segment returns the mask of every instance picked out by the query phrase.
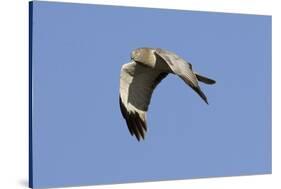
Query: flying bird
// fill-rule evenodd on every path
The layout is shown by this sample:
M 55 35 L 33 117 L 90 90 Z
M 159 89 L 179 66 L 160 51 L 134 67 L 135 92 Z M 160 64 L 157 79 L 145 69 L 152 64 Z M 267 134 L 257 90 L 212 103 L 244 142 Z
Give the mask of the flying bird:
M 120 80 L 119 102 L 122 115 L 126 121 L 128 129 L 131 135 L 136 137 L 138 141 L 145 138 L 145 133 L 147 132 L 146 113 L 148 109 L 153 91 L 158 84 L 170 73 L 178 76 L 189 86 L 208 104 L 207 98 L 200 88 L 198 81 L 208 84 L 214 84 L 215 81 L 199 74 L 193 71 L 191 64 L 172 52 L 158 48 L 139 48 L 131 51 L 131 61 L 128 63 L 123 65 L 121 69 Z

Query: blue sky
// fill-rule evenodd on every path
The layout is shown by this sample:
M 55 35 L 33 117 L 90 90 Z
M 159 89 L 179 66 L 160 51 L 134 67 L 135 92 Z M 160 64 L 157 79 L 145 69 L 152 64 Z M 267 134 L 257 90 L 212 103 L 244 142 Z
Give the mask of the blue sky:
M 34 187 L 40 187 L 103 184 L 173 179 L 179 179 L 271 173 L 271 17 L 265 16 L 151 9 L 40 2 L 34 2 L 33 15 L 33 143 Z M 183 81 L 174 75 L 170 75 L 154 90 L 148 115 L 148 132 L 145 141 L 139 142 L 129 134 L 126 124 L 119 109 L 119 78 L 121 65 L 129 61 L 130 52 L 137 47 L 159 47 L 175 52 L 193 64 L 194 70 L 218 81 L 215 85 L 210 86 L 201 84 L 202 89 L 209 99 L 209 105 L 205 104 Z

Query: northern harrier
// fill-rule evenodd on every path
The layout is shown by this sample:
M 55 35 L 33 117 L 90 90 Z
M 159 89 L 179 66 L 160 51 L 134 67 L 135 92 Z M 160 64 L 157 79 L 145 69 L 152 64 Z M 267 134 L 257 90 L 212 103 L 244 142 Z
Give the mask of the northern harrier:
M 128 63 L 123 65 L 121 69 L 120 82 L 120 94 L 119 99 L 121 111 L 123 116 L 126 121 L 130 134 L 136 136 L 137 140 L 144 139 L 147 130 L 146 115 L 153 91 L 158 84 L 170 73 L 177 75 L 189 86 L 208 104 L 207 98 L 198 85 L 198 81 L 208 84 L 213 84 L 216 82 L 193 71 L 192 65 L 174 53 L 169 51 L 158 48 L 139 48 L 131 52 L 131 61 Z

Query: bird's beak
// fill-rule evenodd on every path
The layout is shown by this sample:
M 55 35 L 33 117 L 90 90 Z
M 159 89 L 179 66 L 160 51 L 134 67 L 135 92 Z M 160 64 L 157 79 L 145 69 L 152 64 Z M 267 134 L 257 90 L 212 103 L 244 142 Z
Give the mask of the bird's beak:
M 130 63 L 134 63 L 135 61 L 131 58 L 132 59 L 128 62 Z
M 134 50 L 131 54 L 131 60 L 134 60 L 135 56 L 135 52 Z

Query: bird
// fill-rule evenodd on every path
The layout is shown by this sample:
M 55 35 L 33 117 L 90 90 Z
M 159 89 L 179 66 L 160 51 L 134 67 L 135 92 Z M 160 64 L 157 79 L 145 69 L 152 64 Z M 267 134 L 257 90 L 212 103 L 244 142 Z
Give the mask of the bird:
M 202 98 L 207 105 L 208 101 L 206 96 L 201 89 L 199 85 L 199 81 L 209 85 L 217 83 L 216 81 L 193 71 L 192 64 L 182 58 L 173 52 L 160 48 L 152 48 L 144 47 L 142 48 L 138 48 L 132 51 L 129 63 L 123 64 L 121 68 L 120 78 L 119 99 L 120 108 L 122 115 L 126 122 L 129 131 L 132 136 L 135 136 L 138 141 L 145 139 L 145 135 L 147 131 L 147 119 L 146 115 L 151 99 L 153 91 L 160 82 L 169 74 L 174 74 L 178 76 Z

